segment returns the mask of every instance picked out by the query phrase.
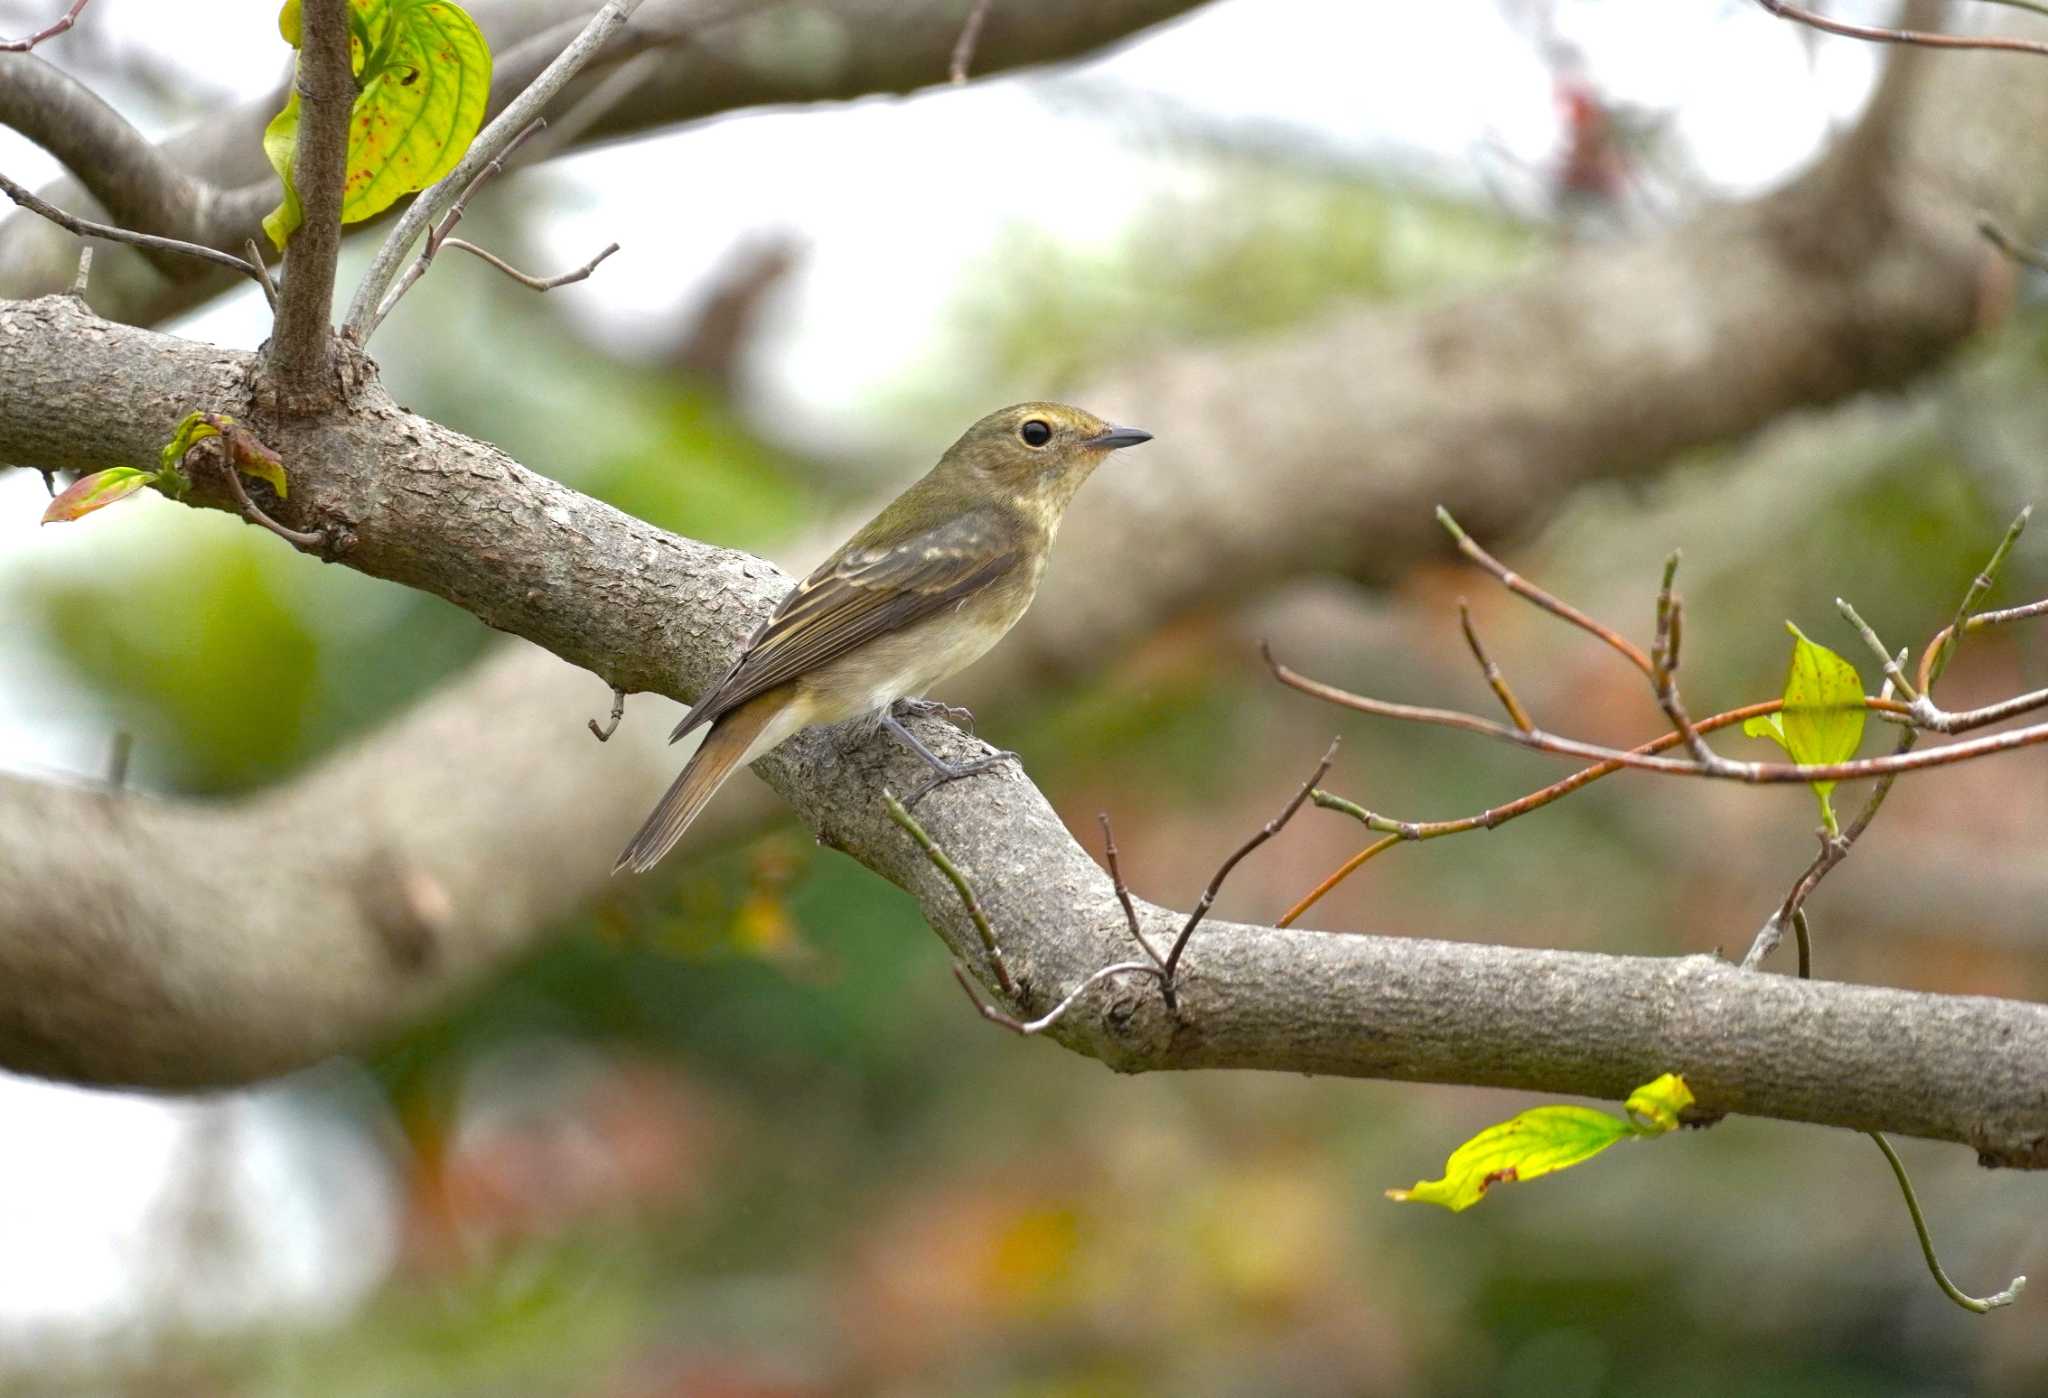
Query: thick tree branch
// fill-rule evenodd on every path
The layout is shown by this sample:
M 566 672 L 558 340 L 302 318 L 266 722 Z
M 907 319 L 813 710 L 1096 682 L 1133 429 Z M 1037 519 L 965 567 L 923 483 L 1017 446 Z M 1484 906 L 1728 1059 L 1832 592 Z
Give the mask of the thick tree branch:
M 587 809 L 549 789 L 516 804 L 576 833 L 511 880 L 477 848 L 506 827 L 473 795 L 428 818 L 411 801 L 447 799 L 454 771 L 393 780 L 374 752 L 419 751 L 398 735 L 270 798 L 221 811 L 0 783 L 0 908 L 0 1062 L 53 1076 L 184 1088 L 271 1074 L 389 1032 L 529 939 L 573 882 L 562 871 L 618 835 L 563 814 Z M 1123 1070 L 1236 1066 L 1509 1086 L 1617 1097 L 1662 1070 L 1684 1071 L 1707 1113 L 1734 1111 L 1967 1142 L 1992 1163 L 2048 1168 L 2048 1006 L 1748 976 L 1706 957 L 1667 960 L 1519 950 L 1213 924 L 1188 945 L 1171 1013 L 1148 978 L 1101 985 L 1052 1031 L 1063 1042 Z M 712 678 L 789 580 L 759 559 L 674 537 L 526 470 L 493 449 L 402 411 L 369 382 L 348 422 L 266 421 L 247 397 L 249 357 L 92 320 L 69 298 L 0 307 L 0 451 L 69 466 L 82 436 L 98 442 L 98 465 L 148 460 L 181 412 L 198 405 L 250 416 L 293 473 L 291 522 L 351 532 L 347 563 L 437 593 L 621 685 L 687 697 Z M 935 792 L 920 821 L 973 880 L 1033 1014 L 1127 951 L 1129 932 L 1114 889 L 1022 774 L 1006 771 Z M 756 766 L 821 838 L 911 891 L 957 951 L 980 945 L 954 890 L 887 815 L 880 793 L 913 780 L 915 759 L 885 739 L 849 745 L 820 732 L 798 738 Z M 441 702 L 410 722 L 495 728 Z M 1163 945 L 1180 918 L 1141 904 L 1148 936 Z M 973 741 L 934 721 L 922 734 L 950 756 Z M 497 780 L 531 781 L 530 767 L 500 750 Z M 583 704 L 563 704 L 552 720 L 574 732 Z
M 553 110 L 569 109 L 628 58 L 658 50 L 659 60 L 639 69 L 632 89 L 607 106 L 574 140 L 583 145 L 764 104 L 839 100 L 944 84 L 963 15 L 957 0 L 814 0 L 769 5 L 750 0 L 648 0 L 630 24 L 559 98 Z M 207 122 L 146 155 L 114 132 L 69 167 L 124 204 L 103 204 L 114 222 L 234 252 L 261 234 L 260 220 L 276 202 L 278 185 L 261 156 L 261 132 L 284 98 L 274 91 Z M 1201 0 L 1041 0 L 993 15 L 976 53 L 977 76 L 1080 56 L 1195 8 Z M 471 6 L 496 54 L 489 114 L 494 117 L 559 55 L 596 8 L 579 0 L 501 0 Z M 230 279 L 183 266 L 155 270 L 137 254 L 110 252 L 95 273 L 93 303 L 111 318 L 149 324 L 192 308 L 233 285 Z M 60 233 L 19 215 L 0 224 L 0 294 L 26 297 L 63 290 L 76 264 L 75 247 Z M 32 101 L 18 121 L 0 117 L 59 154 L 69 134 Z M 90 211 L 75 178 L 38 191 L 59 207 Z M 160 225 L 145 217 L 160 205 L 176 215 Z M 0 67 L 0 102 L 13 70 Z

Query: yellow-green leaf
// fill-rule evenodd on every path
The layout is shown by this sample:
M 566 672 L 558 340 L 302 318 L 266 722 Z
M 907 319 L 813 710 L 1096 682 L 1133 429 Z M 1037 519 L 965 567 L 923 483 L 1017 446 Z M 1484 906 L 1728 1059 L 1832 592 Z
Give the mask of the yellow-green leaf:
M 1665 1134 L 1678 1128 L 1681 1113 L 1694 1104 L 1695 1098 L 1681 1075 L 1667 1073 L 1637 1089 L 1626 1102 L 1625 1108 L 1633 1124 L 1635 1135 L 1644 1136 Z
M 123 499 L 155 481 L 156 473 L 129 467 L 113 467 L 82 477 L 50 501 L 41 519 L 42 524 L 71 521 Z
M 443 177 L 460 161 L 481 126 L 490 87 L 491 55 L 482 34 L 468 14 L 451 0 L 351 0 L 352 58 L 359 89 L 351 113 L 341 219 L 345 224 L 373 217 L 404 195 L 422 189 Z M 266 231 L 280 248 L 302 220 L 301 204 L 291 178 L 299 120 L 296 84 L 283 109 L 265 131 L 265 152 L 284 185 L 282 203 L 265 221 Z M 299 18 L 297 0 L 288 0 L 280 17 L 280 30 L 293 41 Z
M 1456 1212 L 1478 1203 L 1495 1184 L 1524 1181 L 1579 1164 L 1626 1137 L 1659 1135 L 1676 1127 L 1679 1115 L 1694 1099 L 1680 1076 L 1667 1074 L 1636 1090 L 1626 1105 L 1631 1119 L 1621 1119 L 1595 1109 L 1564 1105 L 1537 1107 L 1479 1133 L 1451 1154 L 1441 1179 L 1420 1181 L 1409 1189 L 1387 1190 L 1390 1200 L 1434 1203 Z
M 1853 759 L 1861 740 L 1865 718 L 1863 683 L 1854 667 L 1837 653 L 1806 638 L 1792 622 L 1786 624 L 1794 639 L 1793 653 L 1784 690 L 1783 729 L 1787 751 L 1800 764 L 1835 764 Z M 1834 783 L 1814 783 L 1817 790 L 1830 789 Z
M 167 471 L 176 470 L 194 445 L 205 438 L 218 435 L 224 426 L 232 424 L 233 419 L 227 415 L 191 411 L 180 423 L 160 453 L 161 466 Z
M 227 458 L 240 472 L 269 483 L 281 499 L 288 497 L 287 480 L 281 457 L 230 415 L 210 412 L 187 413 L 161 452 L 162 474 L 166 480 L 184 481 L 179 469 L 185 457 L 198 442 L 210 437 L 221 436 Z

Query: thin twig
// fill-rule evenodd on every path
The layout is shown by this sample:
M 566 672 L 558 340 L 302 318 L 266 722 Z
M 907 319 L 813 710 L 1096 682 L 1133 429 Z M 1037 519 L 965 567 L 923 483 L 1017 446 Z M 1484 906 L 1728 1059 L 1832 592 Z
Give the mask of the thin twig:
M 1240 861 L 1279 832 L 1308 799 L 1332 765 L 1341 739 L 1333 739 L 1315 770 L 1276 817 L 1265 824 L 1222 862 L 1178 934 L 1163 964 L 1164 986 L 1170 1008 L 1173 1003 L 1174 979 L 1179 962 L 1193 934 L 1214 902 L 1224 882 Z
M 1945 670 L 1958 639 L 1958 632 L 1966 627 L 1975 608 L 1991 590 L 1998 570 L 2024 530 L 2030 518 L 2030 505 L 2021 510 L 2012 522 L 1984 568 L 1972 581 L 1951 623 L 1936 634 L 1923 651 L 1918 669 L 1918 689 L 1931 700 L 1933 685 Z
M 75 299 L 83 302 L 86 298 L 94 256 L 94 249 L 90 243 L 86 243 L 80 250 L 77 268 L 68 294 Z
M 1882 1132 L 1865 1133 L 1879 1146 L 1891 1168 L 1905 1201 L 1929 1271 L 1944 1294 L 1958 1306 L 1978 1314 L 1984 1314 L 2013 1303 L 2025 1288 L 2028 1279 L 2023 1275 L 2016 1276 L 2006 1289 L 1991 1296 L 1980 1298 L 1971 1296 L 1957 1288 L 1940 1264 L 1916 1194 L 1900 1157 Z
M 1874 630 L 1845 598 L 1838 597 L 1835 602 L 1838 609 L 1853 625 L 1870 650 L 1876 655 L 1885 673 L 1899 692 L 1909 701 L 1918 698 L 1918 692 L 1904 675 L 1901 663 L 1883 643 Z
M 253 501 L 241 479 L 241 473 L 233 462 L 230 448 L 226 442 L 216 438 L 219 469 L 229 491 L 244 519 L 272 532 L 297 548 L 318 553 L 326 548 L 329 536 L 323 531 L 302 531 L 291 528 L 277 521 Z
M 627 692 L 620 687 L 612 686 L 612 704 L 608 721 L 601 727 L 596 719 L 587 720 L 588 726 L 593 735 L 601 742 L 607 742 L 617 730 L 622 720 Z
M 537 292 L 544 292 L 587 279 L 599 264 L 621 249 L 615 241 L 579 267 L 553 277 L 541 278 L 522 272 L 494 254 L 464 239 L 451 237 L 444 240 L 443 246 L 462 250 L 476 256 L 514 280 Z
M 0 40 L 0 52 L 28 52 L 41 43 L 68 31 L 75 23 L 89 0 L 74 0 L 68 10 L 50 25 L 23 38 L 11 40 Z
M 609 0 L 546 69 L 477 136 L 463 160 L 442 180 L 415 198 L 386 240 L 352 298 L 344 328 L 359 344 L 367 341 L 381 320 L 385 297 L 400 272 L 410 248 L 490 162 L 500 156 L 513 138 L 527 127 L 640 6 L 641 0 Z
M 1121 872 L 1117 849 L 1108 813 L 1102 812 L 1097 814 L 1105 839 L 1105 860 L 1112 879 L 1114 890 L 1122 908 L 1131 935 L 1162 974 L 1166 972 L 1166 964 L 1142 930 L 1129 888 Z
M 497 155 L 483 165 L 455 199 L 441 220 L 429 229 L 417 257 L 379 308 L 377 317 L 379 324 L 430 267 L 439 250 L 463 217 L 469 202 L 488 181 L 503 171 L 505 164 L 522 145 L 546 126 L 545 120 L 537 117 L 518 132 Z
M 1461 628 L 1470 649 L 1481 669 L 1484 678 L 1499 699 L 1515 726 L 1525 732 L 1534 731 L 1534 724 L 1508 684 L 1502 672 L 1485 650 L 1472 623 L 1469 606 L 1465 598 L 1459 598 L 1458 605 Z
M 1806 25 L 1821 32 L 1873 42 L 1956 50 L 1988 50 L 2048 55 L 2048 43 L 2006 36 L 1965 36 L 1855 24 L 1830 18 L 1781 0 L 1756 0 L 1760 6 L 1776 16 Z
M 975 0 L 952 51 L 949 69 L 951 84 L 963 85 L 968 80 L 968 73 L 981 32 L 992 4 L 992 0 Z
M 1462 729 L 1535 751 L 1670 775 L 1738 781 L 1748 784 L 1784 784 L 1870 780 L 1896 773 L 1943 766 L 2048 743 L 2048 723 L 1946 745 L 1934 750 L 1826 764 L 1719 761 L 1713 766 L 1616 749 L 1538 731 L 1528 733 L 1464 712 L 1393 703 L 1363 696 L 1303 676 L 1274 660 L 1272 670 L 1281 683 L 1324 701 L 1367 714 Z M 1862 702 L 1869 709 L 1911 718 L 1909 705 L 1868 695 Z
M 272 278 L 259 246 L 254 238 L 245 240 L 245 249 L 251 266 L 271 312 L 275 314 L 279 299 L 278 287 Z
M 1618 633 L 1506 567 L 1472 540 L 1443 506 L 1436 509 L 1437 520 L 1452 536 L 1461 552 L 1491 574 L 1507 588 L 1545 610 L 1594 636 L 1618 652 L 1647 677 L 1653 677 L 1651 661 L 1643 651 Z
M 1987 218 L 1979 219 L 1977 227 L 1980 235 L 2006 256 L 2036 271 L 2048 271 L 2048 257 L 2014 240 L 1998 224 Z
M 953 972 L 956 980 L 980 1014 L 992 1023 L 1023 1036 L 1037 1035 L 1050 1028 L 1066 1015 L 1090 988 L 1110 976 L 1125 973 L 1139 973 L 1163 979 L 1163 972 L 1154 965 L 1138 962 L 1117 963 L 1101 968 L 1087 977 L 1043 1016 L 1031 1021 L 1022 1021 L 983 1001 L 976 991 L 963 966 L 956 960 L 953 964 Z
M 1006 997 L 1016 999 L 1017 990 L 990 924 L 967 878 L 893 794 L 885 792 L 885 804 L 891 819 L 909 835 L 932 864 L 952 885 L 978 934 L 990 962 L 999 986 Z
M 1620 762 L 1605 762 L 1590 766 L 1518 799 L 1467 817 L 1429 822 L 1393 821 L 1319 789 L 1310 796 L 1316 805 L 1350 815 L 1387 837 L 1359 851 L 1294 905 L 1276 924 L 1287 927 L 1362 865 L 1396 842 L 1437 838 L 1495 827 L 1553 802 L 1583 786 L 1622 769 Z M 1783 700 L 1769 700 L 1707 717 L 1695 726 L 1702 731 L 1711 731 L 1781 710 Z M 1661 752 L 1682 743 L 1682 735 L 1671 731 L 1632 750 L 1643 753 Z
M 205 245 L 130 230 L 82 218 L 59 209 L 4 175 L 0 175 L 0 189 L 15 203 L 43 217 L 81 238 L 96 238 L 155 251 L 189 256 L 230 268 L 261 283 L 266 277 L 244 259 Z

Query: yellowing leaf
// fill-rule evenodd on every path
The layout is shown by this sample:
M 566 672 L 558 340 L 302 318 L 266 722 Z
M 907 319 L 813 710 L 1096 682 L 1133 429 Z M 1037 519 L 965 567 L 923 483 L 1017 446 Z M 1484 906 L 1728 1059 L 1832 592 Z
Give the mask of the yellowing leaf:
M 113 467 L 82 477 L 51 500 L 41 518 L 43 524 L 71 521 L 123 499 L 155 481 L 156 473 L 129 467 Z
M 1479 1202 L 1494 1184 L 1524 1181 L 1579 1164 L 1626 1137 L 1658 1135 L 1676 1128 L 1679 1113 L 1694 1101 L 1681 1076 L 1667 1074 L 1636 1090 L 1627 1103 L 1631 1119 L 1624 1120 L 1591 1108 L 1560 1105 L 1535 1108 L 1479 1133 L 1451 1154 L 1441 1179 L 1421 1181 L 1411 1188 L 1386 1191 L 1392 1200 L 1435 1203 L 1457 1213 Z
M 491 55 L 480 30 L 468 14 L 451 0 L 351 0 L 352 57 L 359 90 L 351 111 L 341 219 L 345 224 L 373 217 L 404 195 L 427 187 L 455 168 L 481 126 L 490 87 Z M 266 232 L 280 248 L 302 221 L 302 208 L 291 178 L 300 118 L 295 83 L 285 106 L 265 131 L 264 151 L 284 185 L 283 201 L 264 221 Z M 297 0 L 287 0 L 279 24 L 288 41 L 294 41 L 299 20 Z

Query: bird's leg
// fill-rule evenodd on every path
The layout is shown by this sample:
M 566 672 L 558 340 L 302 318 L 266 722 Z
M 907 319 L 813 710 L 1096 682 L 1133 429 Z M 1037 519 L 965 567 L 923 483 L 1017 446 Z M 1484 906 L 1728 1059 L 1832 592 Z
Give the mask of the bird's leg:
M 1017 754 L 1009 751 L 998 751 L 985 758 L 958 764 L 948 763 L 934 753 L 890 712 L 885 712 L 881 724 L 912 749 L 937 775 L 926 782 L 904 801 L 905 808 L 912 808 L 925 796 L 941 785 L 985 771 L 1005 761 L 1017 760 Z
M 898 710 L 906 716 L 915 718 L 939 716 L 971 735 L 974 734 L 975 718 L 971 710 L 922 697 L 900 699 L 896 701 Z

